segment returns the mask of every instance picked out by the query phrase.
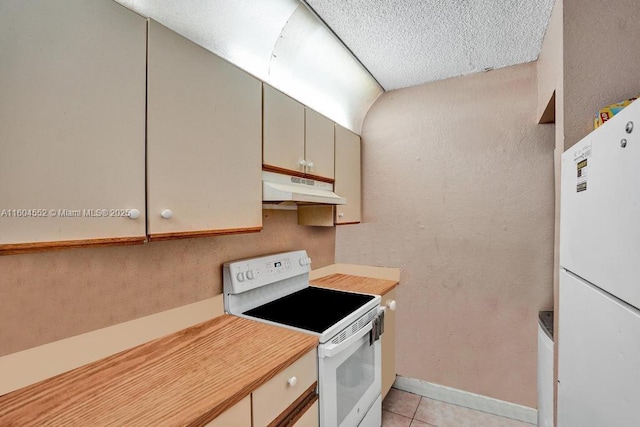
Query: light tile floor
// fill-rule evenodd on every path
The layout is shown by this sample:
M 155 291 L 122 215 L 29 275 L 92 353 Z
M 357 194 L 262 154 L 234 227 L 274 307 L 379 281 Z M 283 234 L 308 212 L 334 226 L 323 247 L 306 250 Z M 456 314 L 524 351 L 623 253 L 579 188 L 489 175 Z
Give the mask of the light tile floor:
M 382 427 L 530 427 L 534 425 L 515 420 L 435 400 L 392 388 L 383 402 Z

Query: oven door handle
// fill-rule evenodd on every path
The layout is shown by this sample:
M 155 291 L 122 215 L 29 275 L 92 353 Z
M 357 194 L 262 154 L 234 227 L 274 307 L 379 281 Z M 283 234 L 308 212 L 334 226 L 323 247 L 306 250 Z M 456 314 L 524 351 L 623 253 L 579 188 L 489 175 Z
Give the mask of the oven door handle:
M 320 345 L 318 348 L 318 354 L 320 358 L 325 358 L 332 357 L 340 353 L 369 333 L 372 328 L 372 320 L 367 325 L 345 340 L 340 343 L 336 344 L 331 343 Z

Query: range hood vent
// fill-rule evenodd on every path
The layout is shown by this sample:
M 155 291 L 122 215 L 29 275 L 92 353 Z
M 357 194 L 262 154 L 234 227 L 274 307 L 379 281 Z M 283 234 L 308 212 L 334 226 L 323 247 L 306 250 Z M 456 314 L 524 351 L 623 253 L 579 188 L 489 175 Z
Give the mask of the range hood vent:
M 327 183 L 320 181 L 263 171 L 262 173 L 263 185 L 263 202 L 269 203 L 282 202 L 293 202 L 297 204 L 306 204 L 341 205 L 346 204 L 346 199 L 333 192 L 333 184 Z

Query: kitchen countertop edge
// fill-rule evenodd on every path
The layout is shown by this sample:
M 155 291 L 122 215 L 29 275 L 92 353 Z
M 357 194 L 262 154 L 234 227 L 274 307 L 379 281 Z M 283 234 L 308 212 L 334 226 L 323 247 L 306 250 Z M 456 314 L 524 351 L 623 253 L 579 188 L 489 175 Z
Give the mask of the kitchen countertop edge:
M 158 419 L 176 424 L 193 425 L 204 425 L 243 399 L 318 345 L 318 337 L 230 315 L 225 314 L 184 329 L 9 393 L 0 397 L 0 425 L 36 425 L 45 422 L 93 421 L 102 420 L 104 424 L 124 422 L 130 425 L 143 425 Z M 127 399 L 126 392 L 133 396 L 143 391 L 148 381 L 150 390 L 141 397 L 142 402 Z M 153 388 L 153 384 L 164 385 L 167 389 Z M 254 338 L 241 343 L 237 340 L 248 337 Z M 274 343 L 265 350 L 262 346 L 269 342 Z M 190 392 L 197 384 L 199 393 Z M 170 369 L 175 369 L 175 375 L 170 374 Z M 206 352 L 210 346 L 214 353 Z
M 310 280 L 310 285 L 313 286 L 329 288 L 351 292 L 367 293 L 379 295 L 384 295 L 399 285 L 399 280 L 390 280 L 350 274 L 334 273 L 326 276 Z

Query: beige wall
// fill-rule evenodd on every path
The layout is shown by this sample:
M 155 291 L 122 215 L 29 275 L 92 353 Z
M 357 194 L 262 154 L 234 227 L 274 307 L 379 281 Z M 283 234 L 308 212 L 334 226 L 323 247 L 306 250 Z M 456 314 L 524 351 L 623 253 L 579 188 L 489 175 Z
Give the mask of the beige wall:
M 548 104 L 550 93 L 554 94 L 553 100 L 555 104 L 554 113 L 552 119 L 555 124 L 554 177 L 554 200 L 555 204 L 554 215 L 554 256 L 553 269 L 554 329 L 554 415 L 555 413 L 555 397 L 557 386 L 557 361 L 559 336 L 558 331 L 558 321 L 559 269 L 560 208 L 561 174 L 561 157 L 564 150 L 564 105 L 563 62 L 564 56 L 563 43 L 564 23 L 563 8 L 564 10 L 563 0 L 556 0 L 544 38 L 537 64 L 538 68 L 538 114 Z
M 236 259 L 289 250 L 306 249 L 313 260 L 313 267 L 317 268 L 334 263 L 335 228 L 297 226 L 297 212 L 266 210 L 263 214 L 264 230 L 260 233 L 148 243 L 140 246 L 92 248 L 0 257 L 0 356 L 208 298 L 220 293 L 222 289 L 222 263 Z
M 565 151 L 593 130 L 593 119 L 599 109 L 605 105 L 623 100 L 640 94 L 640 51 L 639 47 L 640 33 L 640 3 L 636 0 L 624 0 L 613 2 L 586 2 L 579 0 L 564 0 L 564 121 Z
M 385 93 L 370 110 L 363 126 L 363 224 L 339 227 L 336 236 L 336 262 L 402 267 L 401 282 L 398 292 L 397 373 L 403 375 L 532 407 L 536 406 L 537 311 L 552 308 L 552 284 L 554 197 L 553 165 L 554 125 L 536 125 L 536 64 L 527 64 Z
M 556 0 L 550 18 L 544 37 L 540 53 L 537 62 L 538 98 L 537 115 L 539 118 L 543 116 L 545 110 L 554 94 L 562 85 L 562 61 L 563 57 L 562 38 L 563 31 L 562 0 Z M 550 117 L 545 117 L 545 122 L 553 122 L 555 118 L 555 114 Z

